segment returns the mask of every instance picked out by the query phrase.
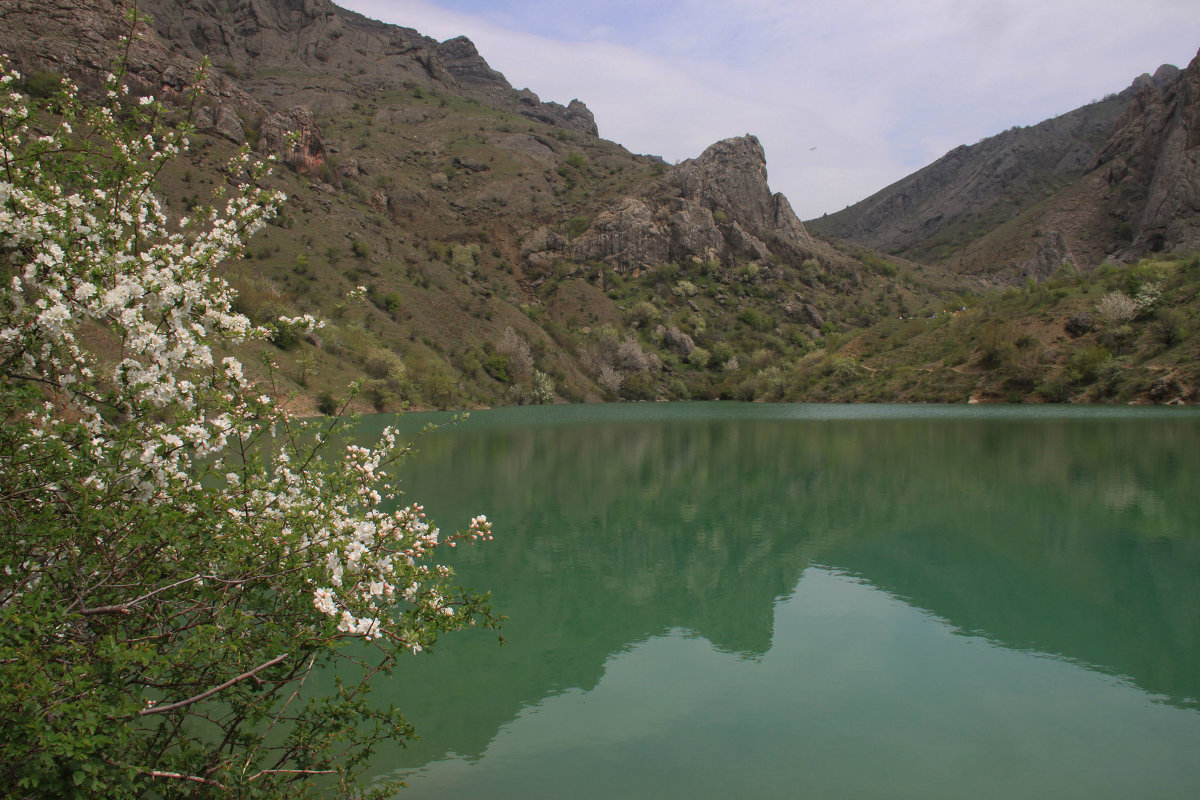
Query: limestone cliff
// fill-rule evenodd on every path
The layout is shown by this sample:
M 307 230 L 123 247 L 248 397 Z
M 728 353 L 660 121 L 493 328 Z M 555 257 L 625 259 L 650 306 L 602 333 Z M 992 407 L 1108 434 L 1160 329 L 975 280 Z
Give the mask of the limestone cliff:
M 703 262 L 764 261 L 776 257 L 797 264 L 814 253 L 815 244 L 783 195 L 772 193 L 768 185 L 764 151 L 756 137 L 748 135 L 715 143 L 696 159 L 689 159 L 672 168 L 640 196 L 626 197 L 596 216 L 590 227 L 571 244 L 570 253 L 576 261 L 600 261 L 624 271 L 637 271 L 667 262 Z
M 1065 263 L 1086 271 L 1105 261 L 1132 261 L 1154 252 L 1189 252 L 1200 249 L 1200 55 L 1183 71 L 1167 66 L 1134 82 L 1125 110 L 1115 121 L 1084 175 L 1010 222 L 991 231 L 955 256 L 955 265 L 963 271 L 984 274 L 1008 283 L 1047 277 Z
M 1104 199 L 1113 214 L 1129 221 L 1132 236 L 1125 253 L 1133 257 L 1164 250 L 1200 250 L 1200 58 L 1199 54 L 1182 73 L 1177 71 L 1171 80 L 1143 82 L 1124 115 L 1118 120 L 1108 141 L 1096 159 L 1096 168 L 1111 190 Z

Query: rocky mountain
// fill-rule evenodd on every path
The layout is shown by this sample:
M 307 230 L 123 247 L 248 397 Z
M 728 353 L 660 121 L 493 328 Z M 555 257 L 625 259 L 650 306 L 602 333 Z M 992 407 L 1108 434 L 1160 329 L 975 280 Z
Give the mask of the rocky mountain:
M 1132 207 L 1113 209 L 1116 219 L 1100 229 L 1088 224 L 1084 237 L 1071 235 L 1087 212 L 1078 207 L 1076 184 L 1147 134 L 1155 124 L 1139 120 L 1152 107 L 1159 116 L 1171 114 L 1184 73 L 1174 66 L 1164 65 L 1153 74 L 1138 77 L 1127 90 L 1033 126 L 1014 128 L 970 146 L 962 145 L 928 166 L 843 211 L 809 222 L 810 228 L 824 235 L 843 238 L 887 252 L 985 274 L 999 270 L 1009 279 L 1023 279 L 1028 275 L 1043 277 L 1065 260 L 1093 266 L 1117 248 L 1131 255 L 1147 248 L 1132 241 L 1116 242 L 1115 236 L 1124 221 L 1138 214 Z M 1061 192 L 1064 209 L 1060 223 L 1045 226 L 1015 247 L 993 240 L 980 247 L 973 246 L 995 231 L 1035 209 L 1050 205 Z M 1158 139 L 1136 145 L 1142 150 L 1159 148 Z
M 602 212 L 571 242 L 543 234 L 536 237 L 541 249 L 527 249 L 527 258 L 538 260 L 565 255 L 579 262 L 598 261 L 624 273 L 639 273 L 664 263 L 731 263 L 740 260 L 765 261 L 778 257 L 795 264 L 822 254 L 830 265 L 848 265 L 850 260 L 811 238 L 784 195 L 772 193 L 767 183 L 766 160 L 762 146 L 754 136 L 748 135 L 715 143 L 700 156 L 671 168 L 657 181 L 642 187 L 639 196 L 622 196 Z
M 334 5 L 330 0 L 243 0 L 234 3 L 211 0 L 138 0 L 137 11 L 150 17 L 152 30 L 143 29 L 129 65 L 131 74 L 147 88 L 181 91 L 188 83 L 201 57 L 210 59 L 219 69 L 210 73 L 206 86 L 214 109 L 213 118 L 228 121 L 216 131 L 239 143 L 245 137 L 243 128 L 268 111 L 284 111 L 300 103 L 326 112 L 342 108 L 346 97 L 363 92 L 382 92 L 419 86 L 479 98 L 531 119 L 593 134 L 597 133 L 593 117 L 582 103 L 542 103 L 530 90 L 516 91 L 501 74 L 491 69 L 465 36 L 440 43 L 411 29 L 381 23 Z M 3 40 L 8 55 L 30 68 L 49 69 L 81 79 L 104 72 L 113 64 L 115 42 L 129 29 L 124 16 L 135 3 L 130 0 L 14 0 L 0 8 L 6 30 Z
M 1196 133 L 1200 109 L 1200 55 L 1181 71 L 1167 66 L 1134 82 L 1128 101 L 1083 175 L 1056 193 L 979 238 L 957 254 L 952 262 L 957 270 L 990 276 L 1003 282 L 1041 280 L 1066 264 L 1088 273 L 1104 262 L 1130 262 L 1156 253 L 1193 253 L 1200 245 L 1200 141 Z

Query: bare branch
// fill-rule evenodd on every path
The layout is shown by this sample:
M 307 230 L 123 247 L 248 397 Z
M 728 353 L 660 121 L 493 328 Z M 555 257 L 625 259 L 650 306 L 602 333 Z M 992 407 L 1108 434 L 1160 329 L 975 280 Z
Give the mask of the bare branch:
M 142 771 L 154 778 L 168 778 L 186 781 L 210 786 L 214 786 L 224 790 L 230 788 L 219 782 L 197 776 L 188 775 L 172 772 L 151 769 Z
M 198 574 L 165 586 L 161 587 L 133 600 L 118 604 L 103 606 L 92 608 L 80 609 L 80 613 L 84 615 L 90 615 L 120 613 L 122 614 L 129 613 L 132 607 L 160 593 L 190 582 L 198 581 L 202 577 Z
M 263 739 L 271 731 L 280 720 L 290 705 L 301 692 L 311 672 L 317 657 L 315 653 L 310 659 L 307 666 L 303 669 L 303 674 L 293 692 L 272 717 L 271 722 L 263 733 Z M 253 751 L 247 758 L 246 762 L 243 767 L 243 775 L 249 767 L 250 762 L 253 757 Z
M 313 770 L 291 769 L 268 769 L 256 773 L 248 778 L 248 782 L 256 780 L 261 777 L 268 775 L 279 774 L 314 775 L 329 774 L 335 774 L 337 770 Z
M 206 699 L 243 680 L 253 677 L 258 673 L 285 660 L 290 654 L 284 653 L 248 671 L 202 693 L 187 699 L 170 704 L 142 709 L 138 712 L 138 716 L 144 716 L 157 713 L 166 713 Z

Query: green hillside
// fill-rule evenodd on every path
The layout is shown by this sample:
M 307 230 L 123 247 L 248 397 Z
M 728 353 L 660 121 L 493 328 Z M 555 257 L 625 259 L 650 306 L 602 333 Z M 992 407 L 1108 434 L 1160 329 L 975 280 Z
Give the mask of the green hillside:
M 157 15 L 130 54 L 127 82 L 133 94 L 153 93 L 169 104 L 178 123 L 194 120 L 193 148 L 159 176 L 159 190 L 175 209 L 200 208 L 229 179 L 222 166 L 240 143 L 279 160 L 270 182 L 289 196 L 277 217 L 224 272 L 239 292 L 238 309 L 258 323 L 312 312 L 327 324 L 307 337 L 284 328 L 265 349 L 278 390 L 305 414 L 350 405 L 362 411 L 485 406 L 510 403 L 722 398 L 821 401 L 1171 401 L 1196 395 L 1193 262 L 1184 255 L 1200 250 L 1186 125 L 1200 101 L 1200 64 L 1160 72 L 1137 88 L 1031 128 L 1011 131 L 952 154 L 850 210 L 812 226 L 828 234 L 815 238 L 766 184 L 766 155 L 753 135 L 726 140 L 677 165 L 600 138 L 586 105 L 543 103 L 530 90 L 515 90 L 463 37 L 442 42 L 345 11 L 324 0 L 239 8 L 148 0 L 142 7 Z M 115 57 L 125 3 L 102 6 L 56 0 L 54 24 L 27 3 L 0 7 L 0 43 L 26 75 L 24 90 L 44 99 L 64 74 L 90 92 Z M 1129 296 L 1161 283 L 1159 298 L 1112 325 L 1096 308 L 1114 290 Z M 212 59 L 198 107 L 188 107 L 186 81 L 201 55 Z M 1094 316 L 1094 327 L 1067 324 L 1080 313 Z M 1161 259 L 1136 262 L 1156 249 Z

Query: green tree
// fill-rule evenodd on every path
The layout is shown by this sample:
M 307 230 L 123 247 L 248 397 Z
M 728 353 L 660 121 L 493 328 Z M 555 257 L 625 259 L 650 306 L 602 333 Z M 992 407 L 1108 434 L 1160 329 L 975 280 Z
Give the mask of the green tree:
M 439 545 L 491 537 L 488 520 L 478 516 L 460 533 L 444 537 L 416 504 L 400 507 L 390 471 L 408 450 L 389 430 L 373 446 L 335 445 L 340 417 L 305 428 L 276 401 L 270 382 L 251 381 L 238 361 L 216 350 L 319 324 L 310 318 L 283 319 L 259 328 L 231 309 L 232 290 L 214 271 L 266 222 L 283 197 L 262 186 L 266 172 L 242 151 L 227 167 L 228 184 L 190 218 L 170 219 L 153 191 L 158 171 L 186 146 L 187 127 L 165 127 L 166 110 L 151 98 L 128 98 L 120 70 L 107 78 L 100 103 L 85 105 L 72 85 L 47 94 L 53 117 L 16 91 L 20 76 L 4 68 L 0 80 L 0 522 L 0 785 L 20 797 L 303 797 L 355 791 L 354 779 L 376 742 L 412 733 L 399 712 L 367 705 L 370 680 L 447 631 L 493 620 L 482 598 L 451 587 L 452 573 L 430 560 Z M 328 696 L 301 691 L 306 675 L 336 666 L 340 683 Z

